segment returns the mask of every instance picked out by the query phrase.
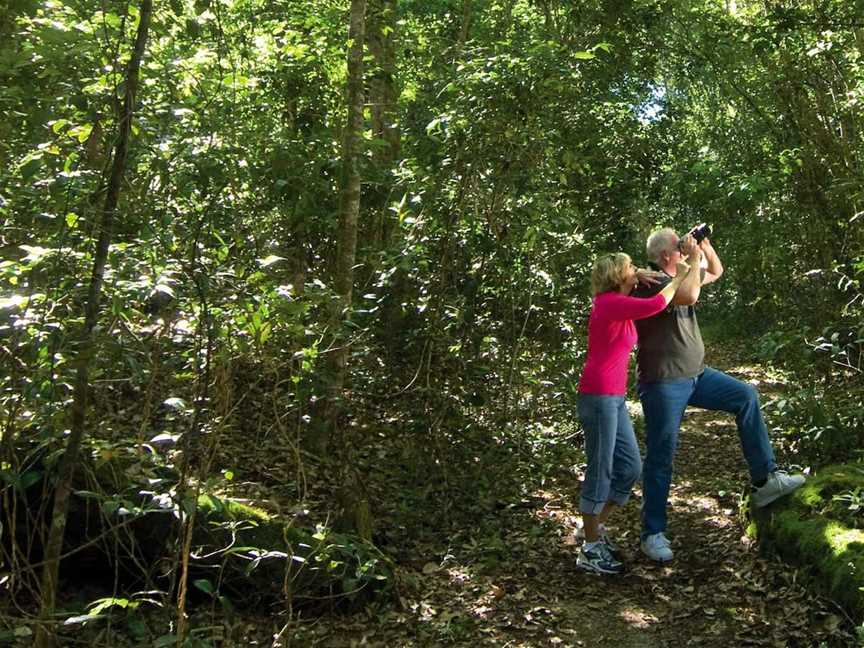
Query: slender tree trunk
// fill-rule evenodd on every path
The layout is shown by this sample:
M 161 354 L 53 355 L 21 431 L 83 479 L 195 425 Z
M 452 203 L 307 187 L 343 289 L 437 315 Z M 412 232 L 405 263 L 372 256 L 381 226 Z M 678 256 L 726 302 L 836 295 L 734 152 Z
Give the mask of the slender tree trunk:
M 319 450 L 325 450 L 333 432 L 337 429 L 342 409 L 342 393 L 344 386 L 348 352 L 347 341 L 342 334 L 343 322 L 351 307 L 353 294 L 354 270 L 356 255 L 358 218 L 360 205 L 361 181 L 359 169 L 364 119 L 363 64 L 366 0 L 352 0 L 350 17 L 347 94 L 347 122 L 343 133 L 340 212 L 337 253 L 334 284 L 337 297 L 331 317 L 331 326 L 336 338 L 335 347 L 328 357 L 328 362 L 331 382 L 325 415 L 324 428 L 320 433 Z
M 858 27 L 854 29 L 855 40 L 858 51 L 861 58 L 864 58 L 864 28 Z
M 352 0 L 349 37 L 347 99 L 348 115 L 343 137 L 340 214 L 335 279 L 334 284 L 338 296 L 331 317 L 331 328 L 334 332 L 335 344 L 328 358 L 329 391 L 318 450 L 325 451 L 330 438 L 335 432 L 342 432 L 340 442 L 342 474 L 340 479 L 341 485 L 337 498 L 342 510 L 336 525 L 346 530 L 356 531 L 363 537 L 371 538 L 371 520 L 369 503 L 357 470 L 353 468 L 352 454 L 354 446 L 346 432 L 340 428 L 344 405 L 343 394 L 346 377 L 349 341 L 344 333 L 343 323 L 350 314 L 353 291 L 361 185 L 359 166 L 362 150 L 362 133 L 364 122 L 363 56 L 365 40 L 366 0 Z
M 152 9 L 152 0 L 141 0 L 140 19 L 133 52 L 127 68 L 124 99 L 118 124 L 118 136 L 99 229 L 99 235 L 85 310 L 85 322 L 78 345 L 76 378 L 70 415 L 71 419 L 70 432 L 65 451 L 60 461 L 54 499 L 51 522 L 45 549 L 45 562 L 42 573 L 40 618 L 41 623 L 37 631 L 36 648 L 47 648 L 57 644 L 50 621 L 55 608 L 60 560 L 75 469 L 77 465 L 84 436 L 89 386 L 89 364 L 96 350 L 94 331 L 100 312 L 100 302 L 105 269 L 119 197 L 121 181 L 125 171 L 140 65 L 145 49 Z
M 369 0 L 367 12 L 367 44 L 374 66 L 369 83 L 369 100 L 373 138 L 377 139 L 373 159 L 378 179 L 369 195 L 371 215 L 367 239 L 373 250 L 387 246 L 392 228 L 392 217 L 388 209 L 392 188 L 392 168 L 399 155 L 401 147 L 401 134 L 396 119 L 397 92 L 396 87 L 396 60 L 395 44 L 397 23 L 396 16 L 396 0 Z
M 292 215 L 293 233 L 293 249 L 290 262 L 291 282 L 296 295 L 304 295 L 309 263 L 308 255 L 309 241 L 306 219 L 302 216 L 297 217 L 298 209 L 302 199 L 298 197 L 295 201 Z
M 463 0 L 460 30 L 458 38 L 457 53 L 461 53 L 469 38 L 471 25 L 473 18 L 473 7 L 472 0 Z

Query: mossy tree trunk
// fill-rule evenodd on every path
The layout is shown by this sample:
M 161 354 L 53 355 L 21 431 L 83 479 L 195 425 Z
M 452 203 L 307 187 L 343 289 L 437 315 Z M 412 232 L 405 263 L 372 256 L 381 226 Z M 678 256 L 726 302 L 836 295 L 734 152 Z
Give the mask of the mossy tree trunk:
M 40 622 L 36 637 L 36 648 L 48 648 L 57 644 L 50 620 L 55 608 L 60 559 L 65 532 L 74 473 L 78 462 L 85 429 L 89 387 L 89 366 L 97 348 L 95 329 L 101 311 L 100 304 L 105 270 L 120 193 L 121 182 L 125 173 L 140 66 L 145 50 L 152 10 L 152 0 L 142 0 L 138 27 L 134 47 L 125 76 L 125 94 L 118 118 L 118 134 L 104 204 L 98 229 L 98 237 L 85 310 L 85 321 L 77 347 L 77 371 L 70 414 L 70 432 L 65 451 L 60 460 L 57 485 L 55 489 L 50 529 L 47 537 L 41 583 Z

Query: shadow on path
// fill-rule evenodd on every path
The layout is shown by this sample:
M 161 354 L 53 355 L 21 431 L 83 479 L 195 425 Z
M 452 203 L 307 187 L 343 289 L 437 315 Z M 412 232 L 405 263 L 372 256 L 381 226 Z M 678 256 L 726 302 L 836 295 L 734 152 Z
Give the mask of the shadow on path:
M 745 534 L 738 516 L 738 499 L 748 480 L 732 416 L 689 409 L 683 423 L 670 502 L 669 535 L 677 558 L 669 565 L 651 564 L 638 550 L 640 491 L 610 526 L 626 557 L 628 573 L 614 578 L 587 574 L 576 569 L 578 478 L 566 474 L 522 502 L 513 502 L 495 517 L 496 538 L 476 536 L 489 522 L 450 540 L 450 548 L 442 561 L 418 559 L 416 570 L 404 570 L 401 609 L 376 609 L 348 617 L 323 619 L 309 626 L 297 624 L 290 646 L 557 646 L 641 648 L 756 646 L 782 647 L 853 646 L 850 624 L 830 602 L 817 598 L 801 585 L 794 569 L 773 558 L 763 557 Z

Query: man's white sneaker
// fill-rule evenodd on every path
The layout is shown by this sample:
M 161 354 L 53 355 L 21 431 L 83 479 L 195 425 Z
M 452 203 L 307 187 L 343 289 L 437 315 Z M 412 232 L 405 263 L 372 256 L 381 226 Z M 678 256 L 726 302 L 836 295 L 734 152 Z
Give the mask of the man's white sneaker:
M 674 555 L 670 547 L 670 543 L 663 532 L 650 535 L 641 541 L 641 548 L 644 554 L 652 560 L 660 562 L 667 562 L 672 560 Z
M 779 498 L 796 490 L 805 483 L 805 476 L 800 474 L 791 475 L 781 470 L 776 470 L 768 475 L 765 483 L 760 487 L 754 487 L 751 498 L 753 507 L 760 508 L 766 506 Z

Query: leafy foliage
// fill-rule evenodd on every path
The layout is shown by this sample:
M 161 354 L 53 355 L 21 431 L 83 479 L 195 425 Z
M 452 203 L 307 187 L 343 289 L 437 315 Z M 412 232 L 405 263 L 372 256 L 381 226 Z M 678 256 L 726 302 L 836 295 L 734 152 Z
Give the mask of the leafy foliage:
M 742 337 L 763 362 L 798 372 L 797 385 L 766 405 L 772 429 L 797 463 L 816 466 L 853 456 L 864 440 L 861 362 L 862 183 L 863 40 L 854 2 L 532 1 L 369 2 L 359 241 L 352 307 L 343 316 L 347 338 L 333 328 L 338 222 L 349 4 L 346 0 L 174 0 L 157 6 L 141 81 L 92 361 L 86 448 L 94 478 L 80 487 L 107 517 L 142 506 L 142 490 L 172 512 L 167 553 L 182 554 L 176 520 L 197 509 L 195 491 L 279 501 L 278 511 L 305 511 L 302 527 L 350 530 L 371 501 L 371 519 L 400 520 L 372 534 L 385 547 L 453 530 L 532 492 L 577 461 L 572 448 L 581 433 L 572 420 L 589 306 L 587 275 L 596 254 L 624 248 L 639 260 L 645 237 L 654 226 L 711 222 L 727 272 L 702 298 L 703 321 Z M 92 3 L 13 0 L 0 15 L 0 351 L 5 371 L 0 372 L 0 474 L 6 493 L 29 492 L 64 447 L 89 275 L 123 92 L 123 73 L 140 13 L 135 3 L 96 7 Z M 315 444 L 332 375 L 327 360 L 345 345 L 348 370 L 338 434 L 323 455 Z M 335 539 L 318 555 L 341 564 L 329 576 L 365 582 L 366 546 Z M 199 579 L 198 593 L 219 596 L 216 580 Z M 17 597 L 23 590 L 20 568 L 7 585 Z M 4 545 L 6 563 L 18 565 L 14 548 Z M 133 600 L 122 592 L 106 592 L 105 600 Z M 451 640 L 463 636 L 454 620 Z

